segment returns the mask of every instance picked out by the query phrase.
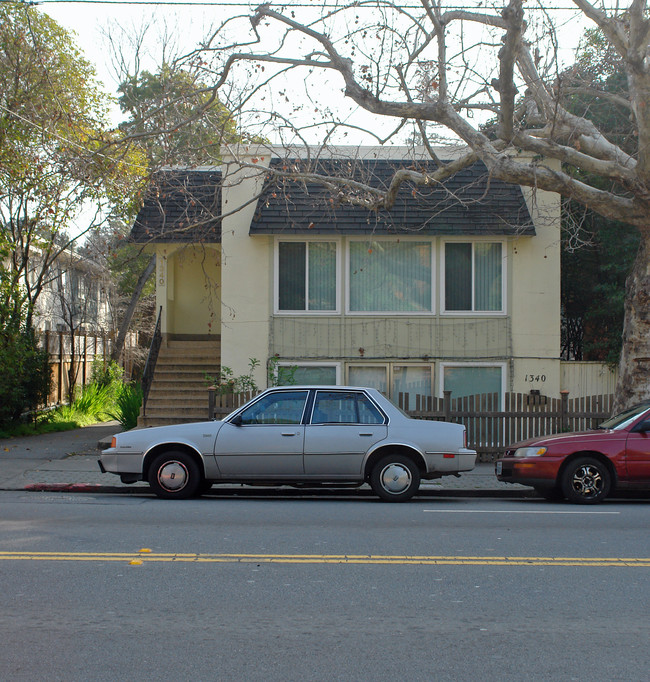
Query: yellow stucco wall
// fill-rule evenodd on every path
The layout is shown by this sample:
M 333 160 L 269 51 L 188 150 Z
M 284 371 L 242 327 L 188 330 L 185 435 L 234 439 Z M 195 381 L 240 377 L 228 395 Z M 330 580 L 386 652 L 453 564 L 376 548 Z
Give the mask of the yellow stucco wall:
M 261 364 L 254 375 L 258 386 L 266 387 L 266 363 L 269 353 L 270 320 L 272 309 L 272 238 L 250 238 L 249 229 L 256 207 L 256 202 L 249 203 L 262 189 L 266 168 L 271 160 L 268 150 L 245 147 L 230 149 L 224 156 L 222 197 L 224 217 L 222 223 L 222 325 L 221 332 L 222 366 L 230 368 L 236 376 L 247 373 L 250 359 L 258 359 Z M 250 163 L 251 167 L 240 167 L 239 162 Z M 236 214 L 230 213 L 240 208 Z
M 219 335 L 221 331 L 221 253 L 218 245 L 189 245 L 180 247 L 168 246 L 157 246 L 157 279 L 156 283 L 157 305 L 163 307 L 162 334 L 181 335 Z
M 535 224 L 536 237 L 513 239 L 509 291 L 509 307 L 511 319 L 512 337 L 511 389 L 518 393 L 539 390 L 542 394 L 556 396 L 561 389 L 560 374 L 561 279 L 560 262 L 560 196 L 551 193 L 524 188 L 523 192 Z

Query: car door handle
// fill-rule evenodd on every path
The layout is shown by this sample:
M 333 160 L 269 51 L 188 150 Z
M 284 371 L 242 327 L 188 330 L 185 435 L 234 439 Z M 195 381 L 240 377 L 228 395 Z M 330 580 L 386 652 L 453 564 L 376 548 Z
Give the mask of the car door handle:
M 285 436 L 294 436 L 299 435 L 299 432 L 284 432 L 280 435 Z
M 366 437 L 370 437 L 374 435 L 375 434 L 371 433 L 360 432 L 359 435 L 362 436 Z

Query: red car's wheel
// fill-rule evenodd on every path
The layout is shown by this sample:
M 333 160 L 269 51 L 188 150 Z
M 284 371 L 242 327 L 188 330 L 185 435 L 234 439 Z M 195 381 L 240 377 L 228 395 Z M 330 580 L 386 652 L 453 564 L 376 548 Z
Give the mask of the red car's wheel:
M 582 504 L 590 504 L 601 502 L 609 494 L 611 486 L 611 475 L 606 465 L 594 457 L 582 457 L 571 461 L 562 474 L 562 491 L 570 502 Z

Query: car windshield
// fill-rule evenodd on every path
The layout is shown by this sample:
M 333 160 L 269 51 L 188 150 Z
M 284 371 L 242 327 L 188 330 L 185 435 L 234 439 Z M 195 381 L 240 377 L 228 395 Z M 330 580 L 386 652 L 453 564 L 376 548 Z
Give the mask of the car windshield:
M 650 409 L 650 402 L 644 402 L 620 413 L 601 423 L 598 427 L 598 429 L 623 429 L 627 426 L 644 412 Z

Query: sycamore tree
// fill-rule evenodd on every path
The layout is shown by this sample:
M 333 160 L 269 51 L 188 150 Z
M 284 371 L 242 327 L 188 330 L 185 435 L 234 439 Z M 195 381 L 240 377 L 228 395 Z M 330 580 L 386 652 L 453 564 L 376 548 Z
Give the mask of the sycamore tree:
M 140 156 L 129 146 L 116 144 L 124 137 L 122 133 L 110 130 L 108 123 L 108 99 L 96 81 L 94 69 L 80 54 L 71 35 L 46 15 L 23 3 L 4 2 L 0 7 L 0 242 L 3 256 L 0 271 L 3 281 L 2 322 L 32 325 L 35 303 L 48 283 L 55 263 L 74 241 L 103 224 L 112 210 L 126 215 L 132 209 L 135 189 L 146 168 Z
M 608 50 L 618 58 L 625 89 L 607 94 L 598 79 L 570 85 L 573 95 L 617 105 L 630 121 L 630 133 L 623 138 L 599 127 L 588 106 L 578 113 L 567 105 L 563 69 L 557 61 L 558 35 L 551 16 L 543 5 L 516 0 L 496 0 L 487 7 L 477 2 L 476 11 L 440 0 L 421 0 L 406 4 L 377 0 L 315 7 L 261 5 L 251 16 L 228 20 L 187 57 L 211 79 L 214 93 L 232 92 L 235 84 L 247 84 L 248 94 L 239 96 L 241 120 L 264 123 L 284 140 L 289 131 L 296 142 L 318 126 L 323 139 L 345 139 L 346 124 L 358 139 L 360 128 L 382 143 L 398 137 L 411 126 L 437 166 L 427 174 L 411 167 L 397 170 L 389 187 L 382 189 L 340 178 L 316 176 L 310 178 L 337 188 L 338 200 L 389 211 L 401 183 L 427 184 L 442 181 L 480 159 L 494 179 L 557 193 L 607 219 L 624 223 L 638 232 L 639 247 L 626 287 L 624 332 L 617 394 L 618 408 L 650 396 L 650 27 L 645 0 L 633 0 L 624 8 L 581 0 L 570 0 L 561 20 L 574 15 L 600 31 Z M 462 151 L 449 163 L 433 147 L 440 139 L 452 140 Z M 485 130 L 485 122 L 493 117 L 497 124 Z

